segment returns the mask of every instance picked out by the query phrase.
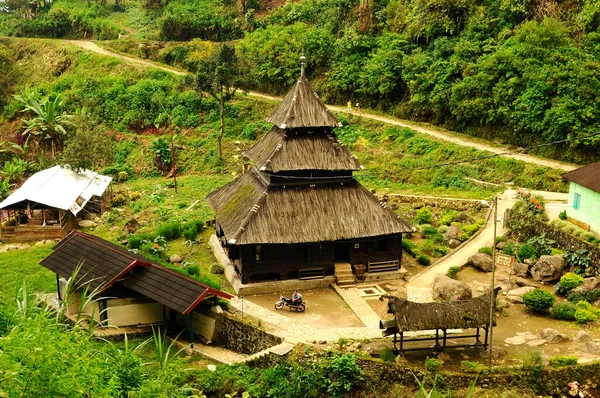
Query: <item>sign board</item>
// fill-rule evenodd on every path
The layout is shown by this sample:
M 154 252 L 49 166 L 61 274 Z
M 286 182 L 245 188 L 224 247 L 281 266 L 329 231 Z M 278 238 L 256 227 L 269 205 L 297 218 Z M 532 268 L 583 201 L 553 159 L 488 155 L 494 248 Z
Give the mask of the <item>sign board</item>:
M 500 266 L 511 267 L 513 266 L 515 260 L 514 256 L 510 256 L 502 254 L 497 254 L 496 257 L 496 264 Z

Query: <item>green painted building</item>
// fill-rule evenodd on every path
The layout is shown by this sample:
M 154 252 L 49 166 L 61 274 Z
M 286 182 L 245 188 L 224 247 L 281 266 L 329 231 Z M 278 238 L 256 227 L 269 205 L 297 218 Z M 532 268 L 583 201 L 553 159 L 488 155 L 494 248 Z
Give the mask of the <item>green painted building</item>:
M 600 162 L 593 163 L 567 173 L 562 176 L 570 182 L 567 215 L 570 217 L 588 225 L 593 232 L 600 233 Z

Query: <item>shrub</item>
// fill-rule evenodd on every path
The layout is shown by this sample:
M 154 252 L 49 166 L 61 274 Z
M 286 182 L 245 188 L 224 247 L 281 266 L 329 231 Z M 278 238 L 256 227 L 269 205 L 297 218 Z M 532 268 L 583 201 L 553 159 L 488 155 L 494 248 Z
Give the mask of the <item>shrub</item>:
M 461 214 L 457 211 L 451 210 L 445 210 L 442 214 L 438 222 L 439 225 L 449 225 L 454 221 L 455 221 L 459 214 Z
M 572 293 L 568 296 L 568 300 L 572 302 L 574 302 L 585 301 L 589 303 L 593 303 L 596 301 L 600 298 L 600 289 L 592 289 L 592 290 L 584 292 L 576 293 Z
M 554 288 L 557 293 L 562 296 L 566 296 L 570 291 L 579 286 L 583 285 L 584 281 L 583 277 L 574 273 L 570 272 L 562 276 L 559 282 L 555 286 Z
M 429 224 L 423 224 L 420 229 L 421 231 L 421 233 L 424 237 L 436 235 L 438 232 L 438 230 L 434 227 Z
M 567 266 L 571 268 L 573 272 L 574 272 L 580 275 L 585 275 L 586 271 L 590 264 L 591 260 L 587 254 L 587 250 L 583 249 L 575 250 L 569 249 L 563 256 L 565 260 Z
M 555 296 L 551 293 L 541 289 L 536 289 L 523 295 L 523 300 L 524 304 L 536 312 L 544 312 L 551 308 L 555 301 Z
M 128 238 L 128 245 L 130 249 L 139 249 L 143 239 L 143 237 L 139 235 L 130 235 Z
M 417 257 L 417 262 L 422 265 L 426 266 L 430 265 L 431 261 L 429 257 L 430 256 L 424 255 L 426 254 L 422 254 Z
M 549 363 L 551 367 L 560 367 L 577 365 L 577 358 L 572 356 L 556 356 L 558 357 L 551 358 L 549 359 Z
M 197 236 L 204 228 L 204 222 L 200 220 L 195 220 L 187 222 L 184 226 L 183 233 L 183 235 L 186 240 L 195 241 L 197 237 Z
M 592 312 L 584 309 L 578 308 L 580 309 L 577 309 L 574 316 L 577 323 L 581 323 L 581 324 L 594 322 L 598 320 L 598 316 Z
M 430 207 L 423 207 L 417 211 L 415 218 L 415 222 L 418 224 L 431 224 L 433 220 L 433 213 Z
M 439 359 L 427 357 L 425 361 L 425 366 L 428 371 L 432 372 L 436 372 L 441 367 L 442 363 Z
M 407 239 L 402 239 L 402 249 L 410 255 L 410 256 L 415 257 L 418 255 L 418 250 L 416 244 L 411 241 Z
M 457 279 L 456 278 L 457 273 L 461 270 L 461 267 L 459 266 L 453 266 L 448 269 L 447 276 L 453 279 Z
M 126 203 L 126 198 L 122 193 L 118 193 L 114 195 L 112 199 L 112 205 L 115 206 L 121 206 Z
M 190 265 L 186 267 L 185 267 L 184 271 L 185 269 L 186 274 L 192 277 L 199 277 L 200 273 L 200 269 L 199 266 L 195 265 Z
M 508 240 L 509 239 L 505 236 L 497 236 L 495 240 L 495 245 L 496 245 L 501 242 L 507 242 Z
M 385 347 L 380 353 L 380 358 L 385 362 L 394 362 L 396 357 L 396 355 L 392 349 L 388 347 Z
M 182 224 L 178 221 L 172 221 L 167 223 L 159 225 L 157 230 L 157 234 L 164 237 L 168 241 L 174 240 L 180 238 L 182 234 Z
M 545 237 L 545 233 L 538 237 L 533 237 L 528 240 L 526 244 L 532 245 L 535 250 L 535 257 L 538 258 L 543 255 L 547 255 L 551 253 L 552 246 L 555 244 L 555 241 Z
M 566 210 L 564 210 L 559 213 L 559 219 L 562 220 L 567 220 L 567 214 Z
M 517 245 L 515 243 L 509 242 L 503 250 L 502 253 L 507 255 L 511 256 L 515 255 L 515 253 L 518 249 Z
M 126 170 L 125 172 L 123 169 L 123 171 L 119 171 L 117 175 L 116 180 L 119 182 L 124 182 L 128 180 L 129 179 L 129 175 Z
M 518 248 L 517 254 L 517 258 L 522 262 L 526 259 L 534 259 L 536 254 L 536 250 L 535 249 L 531 244 L 526 243 L 522 245 Z
M 475 232 L 479 230 L 482 224 L 478 222 L 479 223 L 465 225 L 461 227 L 461 229 L 465 235 L 466 234 L 469 237 L 471 237 Z
M 492 248 L 490 247 L 482 247 L 477 251 L 480 253 L 482 253 L 487 254 L 491 256 L 492 254 Z
M 579 323 L 587 323 L 596 321 L 600 315 L 600 309 L 595 307 L 591 304 L 585 301 L 579 301 L 576 305 L 575 320 Z
M 554 318 L 562 320 L 575 320 L 575 314 L 578 308 L 574 304 L 566 302 L 562 302 L 555 304 L 552 308 L 552 314 Z
M 210 273 L 217 275 L 221 275 L 224 274 L 224 267 L 219 264 L 212 264 L 209 269 Z

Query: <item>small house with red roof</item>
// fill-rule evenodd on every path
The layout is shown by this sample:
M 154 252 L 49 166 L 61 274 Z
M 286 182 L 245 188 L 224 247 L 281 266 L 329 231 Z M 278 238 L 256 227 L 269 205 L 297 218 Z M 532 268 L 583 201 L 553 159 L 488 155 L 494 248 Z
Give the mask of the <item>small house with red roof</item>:
M 211 341 L 215 323 L 209 315 L 215 298 L 230 299 L 232 295 L 213 288 L 175 271 L 154 263 L 117 245 L 95 236 L 78 231 L 72 231 L 69 235 L 57 244 L 50 255 L 41 261 L 41 265 L 55 273 L 59 300 L 64 303 L 68 315 L 83 313 L 103 325 L 115 327 L 161 325 L 184 327 L 191 331 L 190 340 L 193 346 L 194 335 L 199 335 L 205 340 Z M 88 296 L 94 298 L 87 303 Z

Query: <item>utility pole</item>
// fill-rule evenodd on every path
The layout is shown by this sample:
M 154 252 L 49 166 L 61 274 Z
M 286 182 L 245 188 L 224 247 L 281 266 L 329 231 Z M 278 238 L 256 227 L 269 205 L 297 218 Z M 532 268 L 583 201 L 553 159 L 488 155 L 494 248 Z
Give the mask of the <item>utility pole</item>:
M 494 216 L 493 220 L 494 224 L 494 228 L 492 250 L 492 276 L 490 284 L 490 304 L 489 329 L 489 366 L 492 367 L 493 361 L 493 353 L 492 349 L 493 343 L 493 329 L 495 305 L 495 282 L 496 260 L 496 251 L 497 223 L 498 195 L 496 195 L 494 199 Z

